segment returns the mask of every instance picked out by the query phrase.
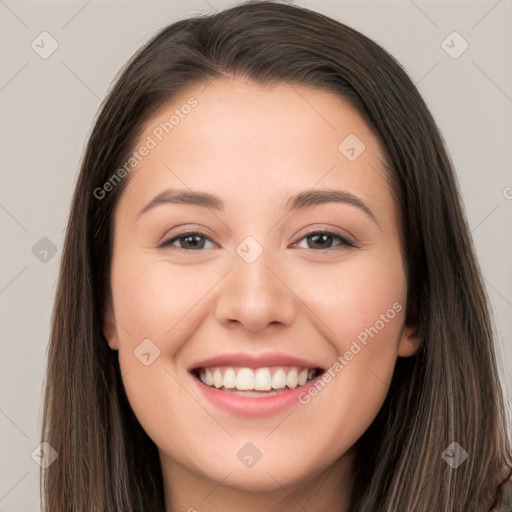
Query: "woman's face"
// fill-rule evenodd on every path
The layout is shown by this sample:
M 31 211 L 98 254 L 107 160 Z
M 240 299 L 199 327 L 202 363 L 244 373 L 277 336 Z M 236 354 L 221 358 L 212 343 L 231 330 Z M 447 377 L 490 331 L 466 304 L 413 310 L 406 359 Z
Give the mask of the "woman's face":
M 386 180 L 378 142 L 356 111 L 337 95 L 298 85 L 261 86 L 238 79 L 224 79 L 190 89 L 149 121 L 135 149 L 138 161 L 116 208 L 111 282 L 112 306 L 105 316 L 104 331 L 111 348 L 119 351 L 119 362 L 128 399 L 142 427 L 159 448 L 165 475 L 193 475 L 240 489 L 260 492 L 299 484 L 334 468 L 347 468 L 353 446 L 375 418 L 386 396 L 397 357 L 412 355 L 418 347 L 414 330 L 404 325 L 407 291 L 395 207 Z

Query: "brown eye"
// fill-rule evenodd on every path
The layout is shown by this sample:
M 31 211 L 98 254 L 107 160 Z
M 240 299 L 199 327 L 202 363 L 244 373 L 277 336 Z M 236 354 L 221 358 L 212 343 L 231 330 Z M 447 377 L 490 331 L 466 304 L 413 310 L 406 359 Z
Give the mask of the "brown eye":
M 200 250 L 206 248 L 204 247 L 205 243 L 204 240 L 212 241 L 204 233 L 200 232 L 185 232 L 187 233 L 182 233 L 170 238 L 163 241 L 159 246 L 160 248 L 173 246 L 177 240 L 181 244 L 176 248 L 187 250 Z
M 307 248 L 311 249 L 328 250 L 336 250 L 335 247 L 340 246 L 340 248 L 353 247 L 357 247 L 352 241 L 345 237 L 330 231 L 322 231 L 315 231 L 303 237 L 301 240 L 310 240 Z M 341 242 L 332 247 L 332 242 L 336 239 Z

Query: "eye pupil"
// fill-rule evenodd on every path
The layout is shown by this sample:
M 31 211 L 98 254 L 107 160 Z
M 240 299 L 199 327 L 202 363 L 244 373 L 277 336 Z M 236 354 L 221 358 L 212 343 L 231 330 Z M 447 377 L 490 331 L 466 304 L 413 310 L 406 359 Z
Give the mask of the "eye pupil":
M 184 241 L 186 245 L 191 239 L 195 241 L 192 242 L 192 247 L 197 249 L 197 243 L 198 239 L 203 239 L 203 243 L 201 246 L 201 243 L 199 249 L 200 247 L 201 249 L 204 244 L 204 238 L 200 235 L 194 235 L 190 234 L 192 235 L 187 235 L 181 238 Z
M 330 235 L 326 233 L 318 233 L 316 234 L 310 235 L 310 239 L 311 238 L 314 240 L 313 245 L 317 245 L 318 241 L 318 238 L 320 238 L 320 245 L 322 245 L 322 238 L 325 243 L 326 239 L 331 239 L 331 241 L 333 237 Z M 323 248 L 325 247 L 320 247 Z

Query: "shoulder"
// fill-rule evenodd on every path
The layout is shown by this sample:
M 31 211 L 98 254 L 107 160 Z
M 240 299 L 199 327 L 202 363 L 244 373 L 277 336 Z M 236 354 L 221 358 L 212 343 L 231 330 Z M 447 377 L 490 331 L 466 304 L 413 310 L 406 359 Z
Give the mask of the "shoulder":
M 509 474 L 505 480 L 503 480 L 498 489 L 496 505 L 490 512 L 512 512 L 512 467 Z

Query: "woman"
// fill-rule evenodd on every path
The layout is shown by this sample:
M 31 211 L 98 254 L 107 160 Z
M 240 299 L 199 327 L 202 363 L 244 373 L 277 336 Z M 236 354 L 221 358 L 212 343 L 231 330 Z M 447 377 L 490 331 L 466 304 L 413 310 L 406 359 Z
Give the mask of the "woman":
M 109 511 L 245 510 L 468 511 L 504 510 L 512 456 L 495 356 L 489 310 L 453 171 L 437 127 L 414 85 L 396 61 L 373 41 L 345 25 L 304 8 L 269 2 L 256 2 L 172 24 L 160 32 L 131 59 L 103 105 L 88 142 L 73 199 L 61 266 L 50 341 L 42 437 L 59 455 L 42 475 L 44 510 Z

